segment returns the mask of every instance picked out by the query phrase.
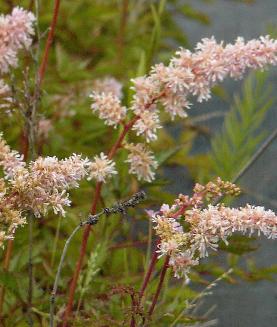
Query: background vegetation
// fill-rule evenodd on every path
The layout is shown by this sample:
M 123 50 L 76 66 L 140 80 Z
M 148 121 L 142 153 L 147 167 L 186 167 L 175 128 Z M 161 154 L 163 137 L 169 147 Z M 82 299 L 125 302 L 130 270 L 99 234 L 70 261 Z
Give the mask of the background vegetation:
M 158 178 L 152 184 L 138 184 L 135 178 L 130 177 L 124 165 L 119 166 L 120 181 L 117 177 L 103 189 L 102 204 L 108 206 L 118 200 L 126 198 L 139 189 L 144 189 L 149 197 L 138 209 L 129 211 L 127 216 L 114 216 L 100 221 L 91 234 L 87 255 L 87 265 L 78 286 L 77 305 L 77 317 L 73 326 L 125 326 L 130 316 L 130 292 L 138 289 L 150 256 L 152 239 L 151 226 L 143 208 L 155 208 L 164 202 L 169 204 L 176 196 L 169 191 L 170 182 L 164 172 L 171 168 L 188 169 L 190 175 L 188 181 L 206 181 L 217 175 L 227 180 L 233 180 L 270 133 L 263 128 L 264 118 L 274 102 L 267 73 L 256 73 L 248 77 L 241 87 L 241 92 L 235 96 L 220 86 L 213 90 L 214 96 L 224 100 L 226 107 L 176 122 L 166 121 L 166 127 L 159 132 L 159 139 L 153 146 L 159 163 Z M 176 17 L 205 26 L 211 23 L 210 17 L 187 1 L 101 0 L 97 1 L 81 0 L 77 1 L 62 1 L 56 34 L 43 87 L 43 95 L 39 114 L 42 119 L 50 119 L 53 126 L 47 138 L 40 141 L 40 154 L 64 158 L 73 152 L 81 153 L 90 158 L 102 151 L 109 149 L 116 135 L 91 113 L 88 95 L 92 91 L 94 79 L 115 76 L 125 87 L 124 101 L 128 105 L 131 94 L 127 92 L 130 78 L 146 74 L 153 63 L 161 61 L 167 62 L 174 50 L 180 46 L 191 48 L 190 38 L 177 22 Z M 229 248 L 222 247 L 227 259 L 219 264 L 217 260 L 212 260 L 212 264 L 202 263 L 191 275 L 191 284 L 181 288 L 183 281 L 167 277 L 160 303 L 151 322 L 152 326 L 184 326 L 189 325 L 204 326 L 210 315 L 196 312 L 199 302 L 211 289 L 211 281 L 218 278 L 230 283 L 237 283 L 241 278 L 251 281 L 270 278 L 277 272 L 277 266 L 259 268 L 251 261 L 242 266 L 244 254 L 255 250 L 256 246 L 251 239 L 235 236 Z M 34 278 L 35 288 L 33 310 L 35 317 L 35 326 L 48 326 L 49 296 L 63 245 L 68 235 L 89 210 L 93 191 L 91 183 L 83 182 L 79 190 L 72 192 L 73 204 L 64 219 L 50 216 L 37 220 L 34 233 Z M 25 311 L 26 306 L 28 258 L 28 226 L 18 230 L 9 270 L 0 272 L 0 282 L 7 288 L 2 319 L 3 326 L 27 326 Z M 73 240 L 68 253 L 59 289 L 58 306 L 62 310 L 65 302 L 69 281 L 79 255 L 81 232 Z M 10 115 L 0 111 L 0 127 L 11 145 L 20 150 L 23 124 L 16 112 Z M 53 1 L 41 1 L 39 9 L 39 28 L 43 45 L 52 16 Z M 0 7 L 1 13 L 7 13 L 14 4 L 35 10 L 35 1 L 2 1 Z M 220 131 L 211 130 L 204 122 L 215 117 L 225 120 Z M 205 138 L 211 145 L 211 150 L 203 152 L 194 151 L 199 136 Z M 21 87 L 25 72 L 20 68 L 13 74 L 12 81 L 16 87 Z M 21 57 L 23 67 L 29 67 L 31 77 L 34 72 L 33 59 L 26 55 Z M 153 280 L 147 294 L 152 293 L 158 282 Z M 229 266 L 233 268 L 233 273 L 224 275 Z

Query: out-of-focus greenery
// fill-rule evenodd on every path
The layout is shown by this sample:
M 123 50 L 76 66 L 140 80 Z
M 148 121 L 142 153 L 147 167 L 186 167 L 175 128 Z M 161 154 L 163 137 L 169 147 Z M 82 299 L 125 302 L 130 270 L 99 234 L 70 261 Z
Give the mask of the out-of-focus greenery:
M 265 119 L 267 111 L 271 108 L 273 101 L 272 93 L 270 87 L 266 83 L 266 74 L 259 72 L 248 77 L 244 83 L 242 88 L 243 92 L 242 96 L 235 96 L 233 105 L 224 120 L 223 131 L 215 136 L 212 141 L 212 151 L 210 157 L 213 174 L 227 180 L 232 180 L 239 171 L 246 165 L 258 144 L 262 142 L 267 134 L 261 127 Z
M 176 14 L 181 19 L 190 19 L 202 24 L 210 24 L 210 19 L 206 14 L 195 9 L 192 5 L 175 0 L 148 1 L 144 0 L 79 0 L 62 2 L 55 40 L 51 49 L 39 115 L 52 120 L 53 128 L 40 150 L 41 155 L 55 155 L 61 158 L 74 153 L 82 153 L 90 158 L 102 151 L 107 151 L 117 136 L 112 128 L 108 128 L 91 113 L 88 95 L 92 88 L 92 81 L 99 77 L 116 76 L 125 86 L 125 104 L 129 103 L 128 87 L 130 78 L 147 73 L 151 64 L 158 61 L 167 61 L 177 46 L 189 47 L 189 37 L 176 23 Z M 144 208 L 155 208 L 163 203 L 171 203 L 175 196 L 164 190 L 168 182 L 162 174 L 162 169 L 158 169 L 158 177 L 153 184 L 138 184 L 135 178 L 129 176 L 126 165 L 117 165 L 119 173 L 103 190 L 101 204 L 107 206 L 118 200 L 126 197 L 142 187 L 148 192 L 148 199 L 140 208 L 128 211 L 127 217 L 118 215 L 103 219 L 93 229 L 89 242 L 86 261 L 78 287 L 76 306 L 77 314 L 73 326 L 128 326 L 130 318 L 130 293 L 139 289 L 149 259 L 150 247 L 153 237 Z M 222 133 L 214 138 L 212 152 L 199 155 L 190 155 L 195 137 L 207 130 L 189 120 L 183 123 L 185 127 L 178 136 L 173 137 L 167 128 L 161 129 L 153 148 L 160 165 L 177 165 L 189 168 L 194 178 L 207 179 L 216 174 L 224 178 L 231 178 L 253 153 L 264 134 L 260 128 L 270 101 L 268 94 L 264 92 L 264 75 L 256 74 L 245 82 L 242 96 L 236 98 L 234 105 L 226 116 Z M 34 235 L 34 290 L 33 312 L 36 326 L 48 326 L 49 298 L 58 262 L 65 240 L 80 220 L 85 218 L 89 210 L 94 188 L 93 183 L 84 181 L 78 190 L 72 191 L 73 203 L 65 218 L 58 218 L 53 215 L 37 220 Z M 28 226 L 17 231 L 9 272 L 1 272 L 0 281 L 6 288 L 4 311 L 5 326 L 27 326 L 25 313 L 28 284 Z M 170 278 L 168 273 L 161 298 L 150 326 L 178 326 L 184 326 L 207 319 L 190 313 L 190 302 L 198 298 L 199 294 L 183 281 Z M 254 250 L 252 244 L 242 238 L 232 238 L 230 251 L 233 255 L 228 262 L 242 278 L 253 280 L 270 277 L 276 270 L 276 266 L 269 269 L 258 269 L 253 263 L 249 264 L 249 273 L 239 269 L 237 263 L 243 253 Z M 66 302 L 68 286 L 78 257 L 82 233 L 78 233 L 70 245 L 59 287 L 57 306 L 62 310 Z M 11 145 L 20 149 L 20 136 L 23 125 L 16 114 L 9 116 L 3 113 L 0 117 L 0 127 Z M 199 266 L 191 275 L 192 282 L 205 286 L 209 283 L 206 275 L 220 277 L 226 269 L 215 264 Z M 39 26 L 43 45 L 52 14 L 53 1 L 40 1 Z M 30 75 L 34 70 L 33 62 L 27 55 L 14 76 L 15 84 L 20 87 L 22 78 L 22 67 L 30 66 Z M 158 283 L 157 278 L 153 278 L 147 291 L 146 307 Z M 34 10 L 34 1 L 23 1 L 12 3 Z M 12 1 L 1 1 L 0 12 L 8 12 Z M 122 163 L 126 158 L 120 152 L 116 161 Z M 226 276 L 228 282 L 235 282 L 234 277 Z M 161 268 L 159 262 L 157 272 Z

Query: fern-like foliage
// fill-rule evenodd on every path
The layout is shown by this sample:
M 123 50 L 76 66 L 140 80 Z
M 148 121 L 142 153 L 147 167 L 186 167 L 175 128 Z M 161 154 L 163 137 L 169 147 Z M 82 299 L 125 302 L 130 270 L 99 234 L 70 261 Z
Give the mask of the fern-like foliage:
M 248 77 L 243 84 L 242 96 L 235 95 L 234 99 L 234 103 L 230 110 L 225 117 L 222 131 L 215 136 L 212 141 L 212 150 L 210 156 L 211 170 L 211 174 L 219 176 L 224 179 L 231 180 L 248 161 L 255 151 L 258 145 L 263 141 L 267 134 L 263 126 L 266 114 L 272 105 L 273 99 L 271 91 L 266 82 L 267 78 L 267 74 L 263 72 L 258 72 Z

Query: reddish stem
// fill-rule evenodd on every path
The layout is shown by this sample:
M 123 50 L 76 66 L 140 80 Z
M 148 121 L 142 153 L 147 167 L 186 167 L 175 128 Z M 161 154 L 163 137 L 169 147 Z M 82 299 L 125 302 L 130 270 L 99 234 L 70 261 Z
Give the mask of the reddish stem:
M 55 0 L 53 15 L 50 27 L 50 31 L 49 31 L 43 56 L 41 64 L 39 68 L 38 75 L 38 89 L 39 89 L 42 83 L 45 74 L 47 63 L 48 63 L 49 51 L 51 47 L 54 38 L 55 30 L 59 13 L 60 4 L 61 0 Z
M 84 231 L 82 241 L 79 258 L 77 262 L 72 280 L 70 284 L 69 297 L 64 316 L 63 327 L 67 327 L 67 323 L 68 319 L 72 312 L 72 310 L 77 283 L 79 277 L 87 247 L 88 239 L 91 228 L 91 226 L 87 225 Z M 139 117 L 135 116 L 129 123 L 125 125 L 123 130 L 119 136 L 117 140 L 111 149 L 108 154 L 109 159 L 113 158 L 117 151 L 121 146 L 124 138 L 128 132 L 132 127 Z M 91 214 L 95 214 L 98 202 L 101 196 L 102 183 L 97 183 L 96 185 L 95 194 L 92 205 L 91 210 Z
M 159 283 L 157 287 L 157 289 L 154 296 L 151 306 L 148 312 L 148 315 L 150 318 L 154 310 L 159 296 L 162 288 L 166 273 L 167 269 L 168 269 L 168 265 L 170 257 L 171 256 L 166 256 L 166 258 L 161 272 L 160 277 Z
M 73 302 L 77 284 L 86 250 L 89 234 L 91 229 L 89 225 L 85 229 L 83 236 L 81 247 L 80 254 L 78 261 L 76 265 L 72 280 L 70 286 L 69 297 L 65 312 L 62 326 L 67 327 L 67 323 L 68 319 L 72 312 Z M 129 123 L 124 125 L 124 128 L 117 140 L 111 149 L 108 154 L 108 158 L 111 159 L 113 158 L 117 151 L 122 145 L 122 143 L 126 135 L 135 123 L 140 117 L 137 114 Z M 101 197 L 101 190 L 102 184 L 98 183 L 96 186 L 96 190 L 95 195 L 92 206 L 91 213 L 94 214 L 99 200 Z M 159 98 L 163 96 L 165 91 L 162 91 L 159 95 L 154 98 L 146 105 L 145 104 L 145 109 L 149 108 L 152 104 L 156 102 Z
M 141 300 L 148 285 L 152 274 L 154 270 L 156 263 L 158 259 L 158 255 L 157 252 L 160 241 L 157 241 L 154 251 L 152 255 L 152 258 L 150 263 L 146 274 L 145 275 L 144 279 L 139 295 L 139 305 L 141 301 Z M 187 205 L 183 205 L 176 211 L 174 215 L 172 215 L 172 218 L 177 218 L 178 216 L 183 214 L 187 208 Z M 165 269 L 165 273 L 168 266 L 169 256 L 167 256 L 164 267 L 161 274 L 160 279 L 162 279 L 162 283 L 158 285 L 161 287 L 163 282 L 164 276 L 162 276 L 163 272 L 164 268 Z M 157 302 L 157 301 L 160 291 L 159 286 L 157 290 L 157 291 L 153 300 L 153 301 Z M 134 317 L 132 317 L 130 327 L 133 327 L 132 323 L 134 319 Z M 152 305 L 154 310 L 156 303 L 154 303 L 154 307 L 153 302 L 150 309 L 151 311 Z M 166 269 L 165 267 L 166 264 Z
M 13 240 L 9 240 L 8 243 L 4 259 L 3 268 L 3 272 L 8 271 L 11 257 L 13 248 Z M 0 293 L 0 319 L 2 319 L 2 312 L 5 295 L 5 290 L 4 286 L 1 286 Z
M 156 246 L 152 256 L 151 262 L 150 262 L 148 270 L 144 278 L 144 279 L 139 295 L 139 299 L 141 300 L 144 294 L 146 287 L 147 287 L 156 264 L 158 257 L 157 250 L 160 242 L 158 241 L 156 244 Z M 187 207 L 188 206 L 184 205 L 171 217 L 176 218 L 180 215 L 184 213 Z
M 158 243 L 157 243 L 156 247 L 152 255 L 151 261 L 149 265 L 148 269 L 145 275 L 144 280 L 139 293 L 139 301 L 141 300 L 144 294 L 145 290 L 147 287 L 150 280 L 150 279 L 155 267 L 155 265 L 158 259 L 157 249 Z
M 64 316 L 63 327 L 66 327 L 68 319 L 71 313 L 74 299 L 75 289 L 76 291 L 77 282 L 79 277 L 83 262 L 86 251 L 87 244 L 89 235 L 91 229 L 91 225 L 86 225 L 85 229 L 84 229 L 82 241 L 81 245 L 79 258 L 77 262 L 76 266 L 72 280 L 70 284 L 69 297 L 67 305 Z M 91 209 L 91 214 L 95 214 L 96 212 L 97 204 L 100 198 L 102 183 L 100 182 L 96 184 L 96 186 L 95 193 Z

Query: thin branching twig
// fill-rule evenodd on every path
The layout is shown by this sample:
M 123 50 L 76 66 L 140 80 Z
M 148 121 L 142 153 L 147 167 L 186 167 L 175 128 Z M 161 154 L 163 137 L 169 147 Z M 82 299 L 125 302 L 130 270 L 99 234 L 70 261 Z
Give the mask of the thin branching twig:
M 75 228 L 68 238 L 64 246 L 55 278 L 55 280 L 51 295 L 50 302 L 50 327 L 54 327 L 55 305 L 56 296 L 59 282 L 60 278 L 61 271 L 67 251 L 70 243 L 75 234 L 84 226 L 87 225 L 91 226 L 96 224 L 101 216 L 104 215 L 108 216 L 112 214 L 121 213 L 125 213 L 128 207 L 134 207 L 140 203 L 141 201 L 145 199 L 146 195 L 143 191 L 135 193 L 130 199 L 116 204 L 109 208 L 105 208 L 98 213 L 94 215 L 90 214 L 87 220 L 81 223 L 77 226 Z

